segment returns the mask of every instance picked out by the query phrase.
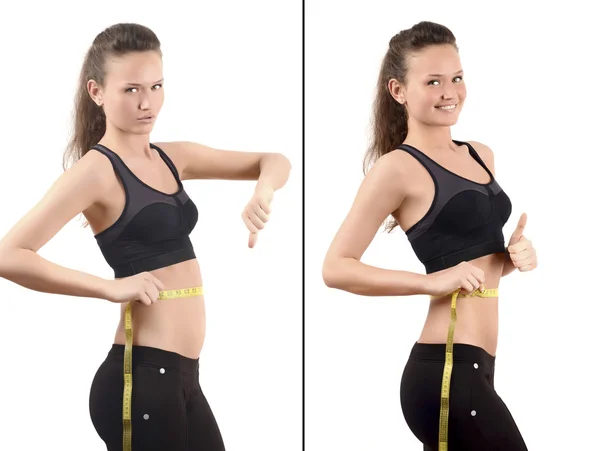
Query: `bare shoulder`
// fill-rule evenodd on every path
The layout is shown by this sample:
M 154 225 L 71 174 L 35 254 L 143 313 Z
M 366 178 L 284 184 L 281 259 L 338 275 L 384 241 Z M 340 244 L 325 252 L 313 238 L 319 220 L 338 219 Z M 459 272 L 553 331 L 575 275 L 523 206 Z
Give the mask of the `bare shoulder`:
M 94 189 L 99 189 L 104 190 L 109 188 L 115 181 L 114 170 L 111 161 L 106 156 L 99 152 L 90 150 L 71 167 L 65 172 L 65 176 L 70 177 L 85 177 L 90 181 L 89 185 L 93 185 Z
M 476 151 L 487 164 L 488 161 L 493 162 L 494 158 L 494 153 L 490 147 L 480 142 L 474 141 L 467 141 Z
M 367 175 L 372 173 L 389 181 L 394 183 L 401 183 L 405 176 L 410 173 L 411 165 L 414 164 L 413 159 L 410 155 L 405 152 L 399 151 L 392 151 L 380 157 L 370 169 Z
M 173 155 L 177 153 L 177 150 L 181 148 L 181 142 L 176 142 L 170 141 L 172 142 L 153 142 L 152 144 L 158 147 L 166 153 L 171 157 L 173 153 Z
M 161 149 L 173 162 L 180 173 L 182 172 L 185 161 L 185 153 L 189 144 L 189 143 L 182 141 L 171 141 L 167 142 L 153 142 L 153 144 Z

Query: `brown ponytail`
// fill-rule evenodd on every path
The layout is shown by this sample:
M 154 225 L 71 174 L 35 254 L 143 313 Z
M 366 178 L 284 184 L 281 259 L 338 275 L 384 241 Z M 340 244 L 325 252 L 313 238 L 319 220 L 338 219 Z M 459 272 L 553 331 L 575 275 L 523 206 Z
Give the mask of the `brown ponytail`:
M 454 35 L 447 27 L 435 23 L 423 21 L 406 30 L 402 30 L 390 40 L 387 52 L 382 61 L 377 84 L 376 97 L 373 103 L 372 128 L 372 137 L 363 162 L 363 170 L 366 175 L 370 167 L 382 156 L 397 148 L 406 139 L 408 132 L 408 113 L 405 106 L 399 103 L 393 98 L 388 89 L 388 84 L 391 79 L 395 79 L 402 83 L 406 83 L 406 76 L 408 69 L 408 54 L 432 45 L 449 44 L 454 45 L 458 49 Z M 386 229 L 390 231 L 399 224 L 393 219 Z
M 73 122 L 71 137 L 63 156 L 63 170 L 67 169 L 70 163 L 74 163 L 86 154 L 90 148 L 99 142 L 106 130 L 106 118 L 102 107 L 98 106 L 90 97 L 87 88 L 87 84 L 90 79 L 95 80 L 100 86 L 104 85 L 106 74 L 106 61 L 109 56 L 122 56 L 130 52 L 155 51 L 162 55 L 160 48 L 161 43 L 153 31 L 142 25 L 131 23 L 121 23 L 109 27 L 96 36 L 84 59 L 78 82 L 78 86 L 74 101 Z

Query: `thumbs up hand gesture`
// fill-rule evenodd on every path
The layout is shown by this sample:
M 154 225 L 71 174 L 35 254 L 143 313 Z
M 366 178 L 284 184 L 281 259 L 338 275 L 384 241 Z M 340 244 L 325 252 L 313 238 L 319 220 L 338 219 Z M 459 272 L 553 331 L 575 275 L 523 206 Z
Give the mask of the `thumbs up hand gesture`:
M 516 228 L 509 241 L 507 249 L 510 258 L 515 268 L 522 272 L 531 271 L 537 267 L 537 257 L 536 252 L 532 245 L 531 241 L 524 236 L 523 233 L 527 220 L 527 216 L 524 212 L 520 218 Z

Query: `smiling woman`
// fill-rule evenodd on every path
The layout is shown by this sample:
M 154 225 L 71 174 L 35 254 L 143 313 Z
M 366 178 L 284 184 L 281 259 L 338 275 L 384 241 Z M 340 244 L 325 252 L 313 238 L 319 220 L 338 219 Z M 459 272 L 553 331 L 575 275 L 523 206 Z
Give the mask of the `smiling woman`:
M 218 150 L 196 143 L 179 141 L 152 143 L 149 136 L 163 106 L 164 90 L 161 44 L 153 31 L 139 24 L 119 23 L 106 29 L 95 38 L 85 57 L 75 101 L 74 132 L 63 159 L 65 171 L 36 206 L 9 231 L 0 243 L 0 276 L 30 289 L 43 292 L 104 299 L 122 305 L 113 343 L 95 375 L 89 394 L 89 405 L 92 422 L 109 451 L 126 450 L 218 451 L 225 449 L 220 430 L 199 384 L 199 356 L 204 343 L 206 325 L 202 278 L 190 236 L 198 220 L 198 209 L 184 188 L 181 180 L 202 179 L 256 180 L 257 184 L 241 216 L 249 232 L 249 248 L 254 246 L 259 232 L 269 220 L 273 193 L 285 185 L 290 171 L 289 159 L 280 154 Z M 80 212 L 85 216 L 103 256 L 114 272 L 115 280 L 107 280 L 54 264 L 38 255 L 38 251 L 68 222 Z
M 401 379 L 400 402 L 408 427 L 423 445 L 423 450 L 487 450 L 522 451 L 528 449 L 511 414 L 494 388 L 494 367 L 498 330 L 498 286 L 502 277 L 516 270 L 529 271 L 538 266 L 535 251 L 523 235 L 526 219 L 524 214 L 506 246 L 503 228 L 512 213 L 511 201 L 496 179 L 492 150 L 481 143 L 452 139 L 451 127 L 456 124 L 467 94 L 458 47 L 453 33 L 444 25 L 423 21 L 392 36 L 380 67 L 374 110 L 373 137 L 364 160 L 366 176 L 351 208 L 329 248 L 323 266 L 323 279 L 329 287 L 367 296 L 407 296 L 425 294 L 430 300 L 428 314 L 420 336 L 412 349 Z M 381 224 L 390 216 L 388 231 L 399 226 L 405 233 L 426 274 L 388 270 L 364 264 L 360 261 Z

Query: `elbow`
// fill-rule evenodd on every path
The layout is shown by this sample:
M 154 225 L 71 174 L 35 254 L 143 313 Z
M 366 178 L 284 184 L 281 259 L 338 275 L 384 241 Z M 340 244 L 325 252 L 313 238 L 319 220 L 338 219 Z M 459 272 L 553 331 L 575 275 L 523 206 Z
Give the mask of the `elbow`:
M 285 166 L 288 170 L 291 169 L 291 163 L 289 159 L 284 155 L 281 153 L 275 153 L 275 158 L 277 158 L 280 163 Z
M 291 163 L 289 159 L 284 155 L 280 153 L 273 153 L 269 156 L 274 159 L 276 165 L 284 176 L 285 180 L 287 180 L 291 171 Z
M 0 278 L 6 278 L 7 268 L 10 266 L 9 259 L 10 261 L 9 252 L 6 248 L 0 247 Z
M 327 258 L 323 265 L 322 270 L 322 277 L 324 282 L 327 287 L 337 289 L 342 289 L 343 284 L 341 274 L 339 269 L 339 265 Z
M 14 269 L 16 264 L 16 259 L 20 256 L 19 251 L 23 249 L 19 248 L 0 245 L 0 278 L 6 279 L 9 275 Z
M 290 173 L 292 168 L 290 160 L 284 155 L 279 153 L 280 154 L 276 154 L 279 161 L 284 172 L 286 181 L 287 182 Z

